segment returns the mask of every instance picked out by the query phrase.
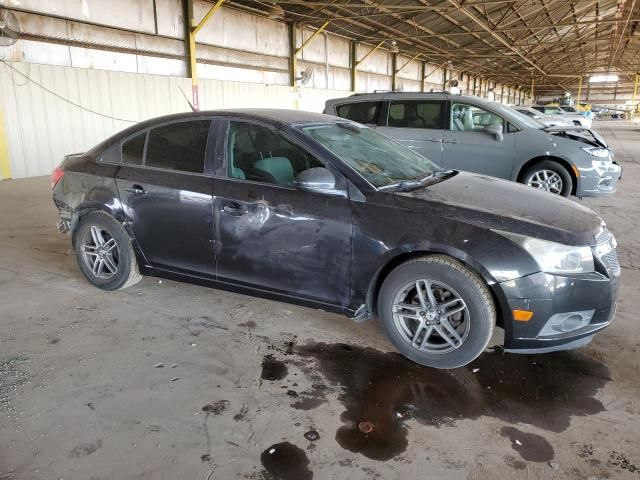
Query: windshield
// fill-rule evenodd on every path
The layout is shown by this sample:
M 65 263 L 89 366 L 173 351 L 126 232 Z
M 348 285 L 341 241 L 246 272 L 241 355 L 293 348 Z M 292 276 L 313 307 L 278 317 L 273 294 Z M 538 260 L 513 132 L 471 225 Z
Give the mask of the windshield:
M 378 188 L 409 180 L 421 180 L 442 170 L 429 160 L 415 153 L 408 148 L 378 133 L 373 129 L 351 123 L 340 123 L 310 125 L 299 127 L 303 132 L 325 147 L 356 171 L 374 186 Z
M 536 121 L 536 117 L 532 117 L 516 109 L 512 109 L 509 113 L 516 118 L 517 121 L 528 128 L 541 129 L 545 127 L 545 125 L 537 120 Z

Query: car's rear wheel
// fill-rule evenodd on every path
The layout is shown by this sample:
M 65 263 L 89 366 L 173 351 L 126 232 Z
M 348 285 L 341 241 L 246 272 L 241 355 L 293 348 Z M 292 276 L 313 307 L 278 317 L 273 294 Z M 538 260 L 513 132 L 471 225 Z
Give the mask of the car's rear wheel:
M 443 255 L 434 255 L 415 259 L 402 264 L 392 271 L 383 282 L 378 297 L 378 316 L 385 332 L 397 349 L 407 358 L 426 366 L 448 369 L 467 365 L 483 352 L 492 336 L 496 318 L 495 307 L 490 293 L 484 281 L 474 272 L 457 260 Z
M 525 185 L 555 194 L 567 197 L 571 194 L 573 187 L 573 181 L 571 176 L 565 167 L 558 163 L 550 160 L 545 160 L 535 164 L 526 170 L 522 178 Z
M 78 264 L 83 274 L 94 286 L 106 290 L 114 290 L 126 288 L 140 281 L 141 277 L 129 236 L 122 225 L 106 212 L 96 211 L 88 214 L 83 217 L 74 232 L 73 243 Z

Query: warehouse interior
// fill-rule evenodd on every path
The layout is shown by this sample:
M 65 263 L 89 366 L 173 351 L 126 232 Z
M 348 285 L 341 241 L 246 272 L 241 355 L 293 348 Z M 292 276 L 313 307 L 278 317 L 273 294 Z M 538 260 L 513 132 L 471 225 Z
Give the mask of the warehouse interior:
M 0 0 L 0 237 L 0 479 L 256 479 L 411 478 L 464 479 L 506 478 L 635 479 L 640 472 L 639 337 L 640 199 L 634 182 L 639 181 L 640 115 L 640 2 L 625 0 Z M 462 96 L 498 102 L 503 106 L 568 105 L 589 116 L 623 173 L 615 193 L 591 198 L 571 197 L 570 201 L 594 211 L 615 235 L 622 274 L 615 319 L 586 348 L 531 356 L 505 353 L 496 332 L 487 351 L 469 366 L 452 370 L 416 369 L 396 355 L 374 319 L 358 322 L 321 310 L 150 276 L 128 289 L 111 292 L 96 289 L 81 276 L 69 236 L 57 232 L 58 211 L 51 199 L 51 174 L 68 154 L 85 152 L 120 131 L 163 115 L 224 109 L 269 108 L 322 113 L 328 100 L 386 91 L 413 94 L 447 92 L 454 85 Z M 369 429 L 364 437 L 350 436 L 349 425 Z

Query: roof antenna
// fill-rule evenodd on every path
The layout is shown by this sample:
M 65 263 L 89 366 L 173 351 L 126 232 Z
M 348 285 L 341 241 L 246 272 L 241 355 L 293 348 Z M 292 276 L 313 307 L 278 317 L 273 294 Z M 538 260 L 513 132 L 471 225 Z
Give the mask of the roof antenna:
M 192 110 L 192 112 L 196 112 L 196 110 L 193 105 L 189 100 L 185 93 L 180 85 L 179 84 L 179 89 Z

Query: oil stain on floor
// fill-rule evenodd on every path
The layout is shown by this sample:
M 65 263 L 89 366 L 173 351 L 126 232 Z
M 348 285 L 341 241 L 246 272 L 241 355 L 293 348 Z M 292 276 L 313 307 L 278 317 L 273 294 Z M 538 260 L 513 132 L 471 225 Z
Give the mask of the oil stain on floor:
M 263 466 L 268 475 L 267 478 L 271 477 L 280 480 L 312 480 L 313 474 L 309 467 L 309 461 L 304 450 L 288 442 L 282 442 L 271 446 L 262 453 L 260 458 Z
M 408 445 L 406 420 L 414 420 L 422 424 L 437 427 L 454 424 L 461 419 L 475 419 L 481 416 L 489 416 L 511 423 L 523 423 L 554 432 L 561 432 L 569 426 L 571 417 L 593 415 L 604 410 L 604 406 L 594 395 L 611 378 L 606 366 L 577 352 L 556 353 L 551 355 L 526 356 L 505 354 L 499 349 L 485 353 L 467 367 L 455 370 L 437 370 L 418 365 L 393 352 L 387 353 L 354 345 L 311 343 L 296 346 L 286 361 L 297 365 L 316 382 L 320 376 L 337 395 L 344 408 L 335 438 L 343 448 L 377 460 L 388 460 L 404 452 Z M 536 452 L 523 454 L 522 449 L 515 449 L 526 461 L 547 461 L 553 458 L 553 449 L 544 438 L 535 435 Z M 268 372 L 272 367 L 273 355 L 265 358 Z M 506 429 L 502 434 L 509 437 L 519 433 Z M 523 438 L 531 440 L 526 432 L 522 432 Z M 265 375 L 270 379 L 282 375 Z

